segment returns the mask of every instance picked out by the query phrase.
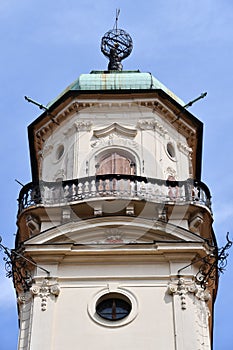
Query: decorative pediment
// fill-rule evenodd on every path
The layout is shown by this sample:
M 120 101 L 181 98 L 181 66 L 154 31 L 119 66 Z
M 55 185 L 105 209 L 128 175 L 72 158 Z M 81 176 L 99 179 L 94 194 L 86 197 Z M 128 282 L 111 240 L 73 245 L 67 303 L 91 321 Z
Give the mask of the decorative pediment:
M 122 136 L 128 138 L 134 138 L 136 135 L 138 130 L 127 128 L 118 124 L 119 123 L 113 123 L 112 125 L 108 126 L 108 127 L 93 131 L 93 135 L 98 138 L 103 138 L 113 134 L 117 135 L 118 137 Z
M 51 244 L 66 243 L 86 245 L 122 245 L 127 244 L 170 243 L 183 242 L 204 243 L 203 239 L 198 235 L 179 227 L 159 221 L 153 222 L 150 220 L 147 221 L 136 218 L 129 218 L 127 221 L 124 217 L 124 221 L 119 217 L 110 222 L 103 218 L 99 218 L 77 222 L 69 222 L 41 233 L 33 237 L 26 242 L 26 244 Z

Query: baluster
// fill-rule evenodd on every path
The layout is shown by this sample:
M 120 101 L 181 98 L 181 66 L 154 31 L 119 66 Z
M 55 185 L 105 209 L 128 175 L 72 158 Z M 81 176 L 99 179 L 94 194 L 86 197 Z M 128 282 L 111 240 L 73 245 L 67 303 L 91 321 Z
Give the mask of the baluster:
M 91 196 L 94 197 L 95 197 L 97 189 L 96 187 L 96 183 L 95 180 L 92 180 L 91 183 Z
M 106 180 L 105 178 L 102 182 L 102 186 L 103 190 L 102 189 L 103 192 L 104 197 L 106 194 L 106 188 L 107 182 L 106 184 Z
M 97 184 L 97 190 L 99 194 L 99 195 L 103 195 L 103 181 L 101 178 Z
M 146 185 L 147 189 L 146 194 L 147 199 L 151 200 L 152 198 L 152 191 L 153 191 L 151 182 L 148 182 Z
M 48 188 L 45 186 L 43 186 L 41 190 L 42 203 L 46 204 L 48 195 Z
M 184 188 L 184 195 L 185 201 L 187 201 L 188 202 L 193 200 L 193 187 L 190 182 L 191 181 L 187 181 L 186 183 L 185 181 Z
M 83 197 L 83 185 L 84 184 L 80 183 L 78 185 L 78 197 L 79 199 L 83 199 L 84 195 Z
M 64 197 L 67 198 L 70 196 L 69 189 L 69 185 L 67 184 L 64 188 Z
M 125 193 L 126 191 L 126 196 L 129 196 L 131 193 L 130 181 L 128 178 L 126 181 L 126 189 Z
M 199 189 L 198 188 L 194 186 L 193 189 L 193 200 L 198 201 L 200 200 L 199 195 Z
M 120 195 L 120 182 L 119 181 L 121 180 L 115 179 L 114 180 L 114 185 L 115 195 L 118 196 Z
M 60 186 L 59 188 L 57 184 L 54 188 L 54 197 L 57 204 L 58 202 L 59 204 L 61 195 L 60 192 Z
M 140 191 L 141 183 L 138 181 L 136 181 L 136 196 L 139 197 L 140 197 Z
M 136 192 L 136 183 L 134 181 L 130 181 L 130 194 L 133 198 L 135 196 Z
M 52 203 L 54 202 L 54 198 L 53 187 L 46 186 L 45 189 L 46 187 L 46 193 L 47 191 L 46 195 L 46 199 L 47 203 Z
M 104 182 L 104 189 L 105 195 L 109 195 L 110 191 L 110 188 L 109 179 L 105 179 Z
M 115 179 L 111 178 L 110 177 L 108 185 L 109 187 L 109 191 L 112 196 L 114 193 L 114 180 Z
M 64 190 L 62 184 L 63 183 L 59 183 L 58 192 L 58 198 L 60 202 L 64 202 Z
M 27 191 L 24 197 L 24 207 L 27 208 L 30 204 L 28 197 L 29 198 L 31 199 L 31 194 L 32 190 L 28 191 Z
M 181 201 L 184 201 L 185 200 L 184 189 L 184 185 L 183 185 L 179 187 L 179 195 L 178 199 Z
M 164 182 L 160 187 L 161 193 L 160 191 L 161 199 L 162 201 L 166 201 L 169 197 L 168 193 L 169 189 Z
M 172 201 L 176 201 L 177 199 L 178 197 L 179 199 L 179 190 L 178 186 L 169 186 L 168 189 L 168 195 L 170 200 Z
M 146 186 L 144 181 L 143 180 L 140 184 L 140 195 L 143 197 L 145 197 L 146 191 Z
M 128 192 L 128 186 L 127 188 L 128 184 L 128 180 L 126 179 L 122 179 L 123 188 L 122 189 L 123 191 L 122 192 L 123 196 L 127 196 Z
M 75 199 L 76 197 L 77 186 L 74 184 L 72 184 L 71 189 L 71 201 Z
M 121 193 L 119 193 L 121 197 L 124 193 L 124 179 L 120 179 L 119 182 L 119 192 Z
M 46 202 L 49 203 L 49 204 L 54 202 L 54 195 L 52 186 L 51 188 L 46 186 L 45 189 L 46 195 L 45 199 L 46 197 Z
M 125 184 L 126 180 L 125 179 L 121 179 L 121 196 L 124 196 L 125 195 L 125 191 L 126 185 Z
M 204 205 L 206 201 L 205 198 L 205 193 L 200 187 L 199 189 L 199 195 L 200 203 L 201 201 Z
M 154 200 L 158 199 L 156 198 L 159 197 L 159 187 L 156 183 L 152 183 L 152 199 Z
M 85 198 L 88 198 L 90 195 L 89 185 L 89 181 L 86 181 L 84 185 L 84 192 Z

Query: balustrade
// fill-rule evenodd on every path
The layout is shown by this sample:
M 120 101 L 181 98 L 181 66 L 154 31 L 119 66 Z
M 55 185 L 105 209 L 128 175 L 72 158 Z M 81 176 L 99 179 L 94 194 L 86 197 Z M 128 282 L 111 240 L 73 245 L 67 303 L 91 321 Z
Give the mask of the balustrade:
M 204 183 L 190 179 L 186 181 L 173 181 L 149 178 L 132 175 L 126 175 L 111 174 L 107 175 L 98 175 L 94 177 L 89 177 L 59 182 L 46 182 L 42 181 L 38 184 L 30 183 L 23 187 L 19 195 L 19 213 L 26 208 L 39 204 L 46 205 L 62 205 L 77 201 L 84 201 L 90 199 L 96 199 L 104 197 L 109 197 L 131 199 L 135 199 L 163 203 L 186 203 L 201 204 L 206 206 L 211 209 L 210 193 L 208 188 Z

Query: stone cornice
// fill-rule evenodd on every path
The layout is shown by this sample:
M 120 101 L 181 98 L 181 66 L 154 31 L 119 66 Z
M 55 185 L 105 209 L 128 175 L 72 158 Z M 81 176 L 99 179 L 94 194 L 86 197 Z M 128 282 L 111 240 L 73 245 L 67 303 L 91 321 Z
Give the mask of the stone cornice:
M 162 103 L 156 99 L 149 99 L 147 100 L 144 99 L 136 101 L 128 101 L 126 102 L 123 100 L 119 102 L 111 101 L 100 101 L 92 102 L 86 101 L 72 102 L 56 115 L 56 117 L 51 118 L 44 124 L 36 130 L 36 137 L 42 140 L 42 143 L 45 139 L 47 134 L 51 135 L 51 132 L 61 124 L 66 118 L 66 117 L 71 115 L 75 112 L 78 112 L 85 108 L 89 108 L 94 107 L 102 108 L 103 106 L 111 108 L 115 107 L 119 108 L 124 107 L 130 108 L 128 107 L 137 106 L 146 107 L 151 109 L 155 112 L 157 112 L 164 117 L 171 123 L 175 126 L 179 127 L 184 134 L 189 137 L 195 135 L 195 129 L 186 123 L 181 117 L 177 117 L 171 110 Z

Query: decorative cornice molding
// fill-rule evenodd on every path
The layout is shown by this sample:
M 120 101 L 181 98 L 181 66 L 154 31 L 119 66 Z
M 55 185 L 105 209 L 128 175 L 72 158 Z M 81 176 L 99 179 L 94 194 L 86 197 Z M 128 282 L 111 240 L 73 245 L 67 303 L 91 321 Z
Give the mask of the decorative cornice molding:
M 165 136 L 168 132 L 163 126 L 162 124 L 161 124 L 157 121 L 153 119 L 142 119 L 138 121 L 137 126 L 139 129 L 144 130 L 154 130 L 158 132 L 161 136 Z
M 97 139 L 91 142 L 91 147 L 93 148 L 97 148 L 113 146 L 119 146 L 130 147 L 133 149 L 138 149 L 139 147 L 138 143 L 136 141 L 129 139 L 121 137 L 123 138 L 119 137 L 121 136 L 114 133 L 113 134 L 109 134 L 106 138 Z
M 45 147 L 38 153 L 40 154 L 42 158 L 44 158 L 51 153 L 54 147 L 52 146 L 54 145 L 45 145 Z
M 177 145 L 178 149 L 183 153 L 186 155 L 188 155 L 192 154 L 192 148 L 187 145 L 184 143 L 180 141 L 177 143 Z
M 192 281 L 188 281 L 182 278 L 180 278 L 177 280 L 169 283 L 167 292 L 172 295 L 179 295 L 181 300 L 181 307 L 184 311 L 187 307 L 186 296 L 189 293 L 194 294 L 198 299 L 206 302 L 210 300 L 210 293 L 206 290 L 201 287 L 194 282 Z
M 137 134 L 137 130 L 129 128 L 127 128 L 117 123 L 114 123 L 109 126 L 108 127 L 93 131 L 93 135 L 98 138 L 103 138 L 107 136 L 113 135 L 117 135 L 119 137 L 124 136 L 122 137 L 130 138 L 134 138 Z
M 93 123 L 90 121 L 79 121 L 74 123 L 71 126 L 63 132 L 63 134 L 67 137 L 69 137 L 76 133 L 76 131 L 91 131 L 91 130 Z
M 34 283 L 30 289 L 31 293 L 35 296 L 39 296 L 41 299 L 41 309 L 42 311 L 46 311 L 47 307 L 47 300 L 50 295 L 54 295 L 56 297 L 58 296 L 60 292 L 60 288 L 57 282 L 48 280 L 49 279 L 44 279 L 41 283 L 35 284 Z
M 74 124 L 76 128 L 77 131 L 91 131 L 91 130 L 93 123 L 90 121 L 78 121 L 80 122 L 75 122 L 75 124 Z

